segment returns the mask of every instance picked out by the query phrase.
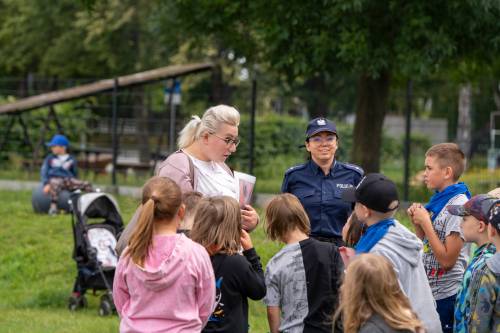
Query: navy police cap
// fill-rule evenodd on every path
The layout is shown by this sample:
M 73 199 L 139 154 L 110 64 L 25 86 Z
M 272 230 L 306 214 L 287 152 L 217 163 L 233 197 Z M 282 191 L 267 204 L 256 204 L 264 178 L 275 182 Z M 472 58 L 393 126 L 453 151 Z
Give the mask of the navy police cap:
M 321 118 L 316 118 L 310 121 L 308 124 L 306 132 L 306 137 L 307 139 L 316 134 L 322 132 L 329 132 L 333 133 L 337 135 L 336 126 L 334 123 L 325 118 L 319 117 Z

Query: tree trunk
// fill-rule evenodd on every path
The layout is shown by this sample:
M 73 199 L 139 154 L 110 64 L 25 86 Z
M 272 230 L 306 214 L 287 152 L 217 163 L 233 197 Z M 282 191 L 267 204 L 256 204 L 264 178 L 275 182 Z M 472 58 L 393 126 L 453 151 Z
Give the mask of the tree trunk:
M 211 77 L 212 89 L 210 99 L 211 103 L 215 104 L 214 105 L 218 104 L 223 103 L 224 99 L 223 97 L 224 93 L 224 86 L 222 74 L 222 70 L 221 65 L 217 65 L 212 71 L 212 79 Z
M 496 111 L 500 111 L 500 81 L 495 81 L 495 83 L 493 89 L 493 96 L 496 107 Z
M 322 117 L 328 117 L 328 95 L 324 75 L 320 74 L 307 80 L 305 84 L 305 88 L 307 89 L 307 96 L 306 98 L 309 114 L 311 118 Z
M 378 78 L 374 79 L 366 75 L 362 75 L 359 79 L 358 86 L 356 113 L 356 121 L 354 127 L 354 131 L 352 153 L 352 162 L 358 164 L 364 169 L 365 173 L 374 172 L 379 172 L 380 168 L 380 160 L 383 122 L 387 111 L 390 82 L 390 76 L 388 72 L 382 72 Z
M 472 89 L 470 83 L 466 83 L 461 85 L 459 90 L 458 113 L 457 136 L 456 140 L 458 144 L 464 153 L 466 157 L 470 158 L 471 148 L 471 99 Z

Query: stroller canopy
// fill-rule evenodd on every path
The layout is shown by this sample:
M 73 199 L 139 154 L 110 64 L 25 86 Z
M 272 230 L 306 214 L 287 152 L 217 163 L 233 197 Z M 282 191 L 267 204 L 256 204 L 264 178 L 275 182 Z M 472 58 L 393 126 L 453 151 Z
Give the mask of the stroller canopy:
M 82 195 L 78 198 L 77 207 L 77 212 L 85 221 L 89 218 L 102 218 L 106 219 L 106 223 L 112 225 L 119 230 L 124 226 L 119 212 L 119 208 L 117 202 L 111 195 L 104 193 L 87 193 Z

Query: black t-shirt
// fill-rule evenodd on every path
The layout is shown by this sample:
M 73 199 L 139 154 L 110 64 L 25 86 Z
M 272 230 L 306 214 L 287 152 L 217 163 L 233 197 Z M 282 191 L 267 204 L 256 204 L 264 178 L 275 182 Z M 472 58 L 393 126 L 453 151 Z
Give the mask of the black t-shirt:
M 235 333 L 245 333 L 249 331 L 248 318 L 248 304 L 247 297 L 254 300 L 262 299 L 265 295 L 266 289 L 263 271 L 261 262 L 254 248 L 243 252 L 243 255 L 235 255 L 217 254 L 211 257 L 213 267 L 215 275 L 216 287 L 216 307 L 202 333 L 220 332 Z

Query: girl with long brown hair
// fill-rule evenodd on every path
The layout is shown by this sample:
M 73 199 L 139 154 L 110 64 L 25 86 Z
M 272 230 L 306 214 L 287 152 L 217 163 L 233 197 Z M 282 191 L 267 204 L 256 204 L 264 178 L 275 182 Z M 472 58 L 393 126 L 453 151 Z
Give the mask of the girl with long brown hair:
M 235 199 L 227 196 L 209 197 L 201 199 L 197 206 L 192 229 L 190 235 L 192 239 L 205 247 L 210 254 L 216 281 L 216 299 L 215 308 L 203 332 L 208 333 L 215 332 L 244 333 L 248 332 L 248 304 L 247 297 L 254 300 L 262 299 L 265 295 L 266 291 L 263 272 L 259 257 L 253 246 L 250 236 L 241 226 L 241 214 L 239 204 Z M 243 255 L 238 254 L 242 247 Z
M 343 284 L 341 288 L 341 302 L 335 317 L 337 321 L 342 313 L 344 333 L 411 333 L 424 333 L 423 324 L 417 317 L 412 309 L 409 301 L 400 288 L 396 274 L 390 262 L 384 257 L 374 254 L 361 254 L 352 261 L 347 268 Z
M 113 296 L 117 311 L 120 316 L 120 332 L 141 332 L 164 331 L 172 332 L 201 331 L 211 313 L 215 294 L 215 285 L 213 272 L 207 251 L 200 245 L 192 241 L 183 234 L 177 234 L 177 229 L 184 214 L 184 207 L 182 203 L 182 196 L 179 186 L 169 178 L 161 177 L 153 177 L 143 187 L 141 212 L 128 244 L 119 260 L 113 286 Z

